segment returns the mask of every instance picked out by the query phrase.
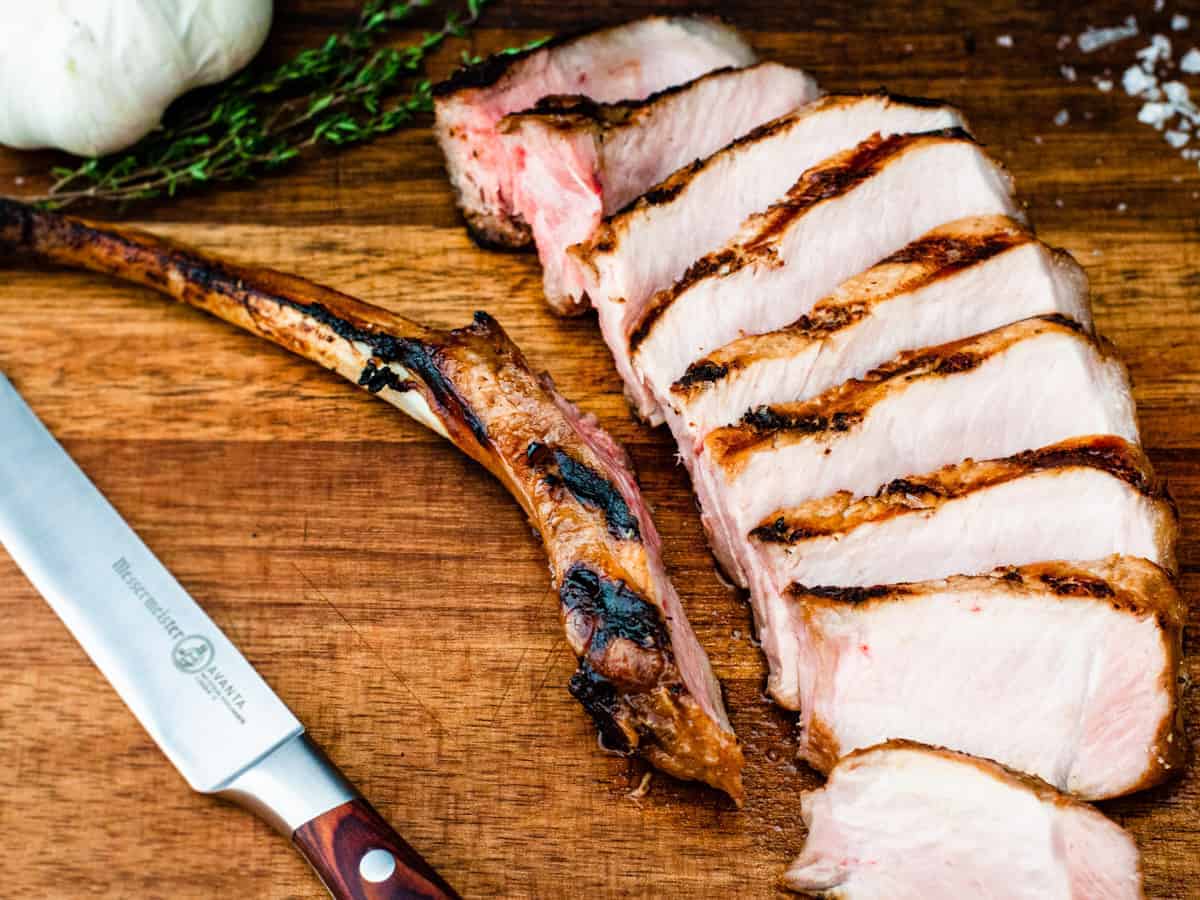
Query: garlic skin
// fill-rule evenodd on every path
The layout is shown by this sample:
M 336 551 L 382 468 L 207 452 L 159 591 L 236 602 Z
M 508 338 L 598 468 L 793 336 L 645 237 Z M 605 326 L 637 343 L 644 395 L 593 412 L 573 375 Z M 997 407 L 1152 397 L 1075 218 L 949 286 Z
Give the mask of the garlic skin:
M 223 80 L 249 63 L 265 41 L 272 19 L 272 0 L 0 0 L 0 144 L 22 149 L 59 148 L 81 156 L 103 155 L 127 148 L 156 127 L 169 103 L 189 89 Z

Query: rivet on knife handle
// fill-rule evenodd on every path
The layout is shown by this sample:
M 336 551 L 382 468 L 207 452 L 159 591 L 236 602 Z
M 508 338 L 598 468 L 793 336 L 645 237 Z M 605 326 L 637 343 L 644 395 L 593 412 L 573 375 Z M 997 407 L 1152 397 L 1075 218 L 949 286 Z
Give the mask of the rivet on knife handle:
M 366 800 L 361 797 L 334 808 L 297 829 L 292 838 L 294 844 L 314 868 L 331 894 L 339 900 L 398 900 L 402 898 L 451 899 L 459 896 L 429 865 L 420 855 L 397 834 Z

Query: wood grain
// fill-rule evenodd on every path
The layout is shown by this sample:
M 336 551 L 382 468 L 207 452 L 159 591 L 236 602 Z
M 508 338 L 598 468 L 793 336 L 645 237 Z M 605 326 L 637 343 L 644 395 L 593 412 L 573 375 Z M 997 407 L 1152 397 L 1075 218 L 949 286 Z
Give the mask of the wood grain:
M 492 311 L 534 360 L 629 446 L 664 536 L 666 561 L 727 692 L 734 723 L 747 748 L 747 809 L 739 814 L 709 791 L 654 776 L 645 798 L 626 796 L 643 778 L 640 764 L 601 754 L 588 721 L 564 689 L 575 664 L 562 640 L 543 557 L 514 503 L 480 469 L 428 432 L 316 367 L 149 292 L 77 273 L 0 267 L 0 365 L 119 509 L 242 649 L 379 809 L 467 897 L 773 896 L 779 874 L 803 841 L 797 796 L 818 779 L 792 760 L 792 720 L 762 698 L 764 672 L 744 604 L 715 577 L 687 485 L 667 436 L 632 422 L 593 318 L 561 322 L 545 311 L 533 257 L 479 252 L 462 234 L 429 131 L 417 128 L 365 148 L 306 161 L 281 178 L 132 211 L 136 223 L 237 258 L 292 270 L 437 326 L 463 324 L 476 307 Z M 1009 166 L 1042 236 L 1073 251 L 1091 275 L 1098 324 L 1122 349 L 1133 373 L 1146 445 L 1182 508 L 1184 596 L 1200 588 L 1200 551 L 1191 526 L 1200 510 L 1200 172 L 1136 119 L 1136 100 L 1095 90 L 1089 79 L 1130 64 L 1137 41 L 1087 56 L 1055 50 L 1059 35 L 1120 21 L 1134 9 L 1106 0 L 1086 6 L 1001 0 L 990 5 L 816 2 L 800 5 L 751 0 L 724 8 L 766 54 L 810 69 L 827 89 L 876 87 L 943 96 L 964 106 L 976 131 Z M 323 897 L 302 858 L 242 811 L 191 794 L 8 558 L 0 557 L 0 747 L 0 826 L 13 840 L 2 895 L 18 897 Z M 1102 807 L 1138 839 L 1151 898 L 1200 898 L 1200 777 L 1194 770 L 1172 785 Z M 482 52 L 599 16 L 611 22 L 646 10 L 644 3 L 496 2 L 473 44 Z M 282 3 L 270 53 L 322 41 L 353 2 Z M 0 154 L 0 193 L 36 190 L 52 154 Z M 1195 722 L 1200 662 L 1192 628 L 1186 636 L 1186 713 Z M 1163 13 L 1138 12 L 1143 29 L 1164 31 L 1171 12 L 1200 13 L 1175 2 Z M 1171 35 L 1181 52 L 1200 32 Z M 1060 63 L 1076 66 L 1077 82 L 1062 79 Z M 1059 109 L 1071 112 L 1067 127 L 1052 124 Z

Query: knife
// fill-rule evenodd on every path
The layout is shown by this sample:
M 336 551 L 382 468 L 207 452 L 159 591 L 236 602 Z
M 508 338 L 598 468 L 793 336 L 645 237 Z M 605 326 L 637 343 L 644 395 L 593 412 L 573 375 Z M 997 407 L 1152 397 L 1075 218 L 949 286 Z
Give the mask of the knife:
M 51 435 L 5 377 L 0 372 L 0 542 L 62 620 L 154 740 L 195 791 L 226 797 L 260 816 L 291 840 L 336 900 L 394 900 L 402 898 L 457 898 L 457 893 L 383 819 L 306 734 L 304 726 L 145 545 Z

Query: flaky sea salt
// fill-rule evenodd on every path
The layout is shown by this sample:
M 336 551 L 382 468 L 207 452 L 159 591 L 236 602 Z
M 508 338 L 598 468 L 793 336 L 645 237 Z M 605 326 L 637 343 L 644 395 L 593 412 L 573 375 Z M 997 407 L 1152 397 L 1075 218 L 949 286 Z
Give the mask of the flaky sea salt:
M 1134 96 L 1140 96 L 1157 87 L 1157 79 L 1152 75 L 1146 73 L 1140 66 L 1135 65 L 1129 67 L 1122 75 L 1122 85 L 1127 94 Z
M 1010 48 L 1014 46 L 1014 42 L 1012 36 L 1008 34 L 1003 34 L 996 37 L 996 44 L 1005 48 Z
M 1077 73 L 1075 67 L 1064 64 L 1060 66 L 1060 72 L 1064 79 L 1070 82 L 1075 82 L 1077 79 Z
M 1056 48 L 1060 51 L 1064 50 L 1072 44 L 1073 40 L 1070 34 L 1062 34 L 1058 39 L 1056 43 Z
M 1067 125 L 1070 120 L 1070 115 L 1069 111 L 1065 109 L 1061 109 L 1055 116 L 1053 121 L 1055 125 L 1061 127 Z
M 1167 130 L 1164 134 L 1164 138 L 1173 148 L 1178 149 L 1189 143 L 1190 138 L 1189 134 L 1183 131 L 1177 130 Z
M 1179 65 L 1180 71 L 1186 74 L 1193 74 L 1200 73 L 1200 49 L 1193 47 L 1180 59 Z
M 1129 16 L 1123 25 L 1099 28 L 1090 27 L 1077 37 L 1077 44 L 1082 52 L 1089 53 L 1139 34 L 1138 27 L 1135 17 Z
M 1145 47 L 1137 51 L 1136 55 L 1140 61 L 1141 67 L 1148 73 L 1153 72 L 1156 65 L 1160 63 L 1170 62 L 1172 50 L 1171 41 L 1166 36 L 1159 34 L 1151 35 L 1151 43 Z
M 1095 83 L 1098 90 L 1105 93 L 1111 92 L 1115 83 L 1110 79 L 1102 78 L 1098 78 Z
M 1180 14 L 1174 14 L 1171 20 L 1171 28 L 1175 31 L 1184 31 L 1189 27 L 1190 23 L 1188 16 Z
M 1164 127 L 1167 120 L 1173 116 L 1174 112 L 1169 103 L 1152 101 L 1143 104 L 1138 114 L 1138 121 L 1160 130 Z

